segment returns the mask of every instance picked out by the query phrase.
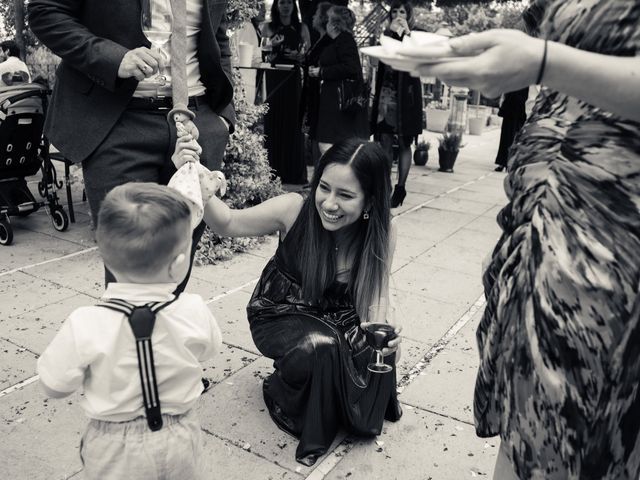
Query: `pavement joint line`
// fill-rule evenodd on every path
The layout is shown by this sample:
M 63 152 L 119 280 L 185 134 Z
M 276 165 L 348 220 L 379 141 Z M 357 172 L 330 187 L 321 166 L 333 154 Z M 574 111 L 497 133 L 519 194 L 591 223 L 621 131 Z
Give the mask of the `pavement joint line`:
M 453 338 L 468 322 L 478 311 L 486 305 L 486 300 L 483 293 L 474 303 L 459 319 L 427 352 L 420 361 L 416 363 L 412 369 L 400 379 L 398 383 L 397 392 L 399 394 L 425 369 L 430 362 Z
M 345 436 L 336 447 L 327 457 L 320 462 L 306 478 L 306 480 L 323 480 L 338 464 L 355 446 L 355 439 L 346 434 Z
M 406 402 L 400 402 L 401 404 L 406 406 L 408 410 L 419 410 L 425 412 L 444 418 L 460 422 L 475 427 L 475 423 L 453 416 L 449 415 L 426 408 Z
M 31 377 L 1 391 L 0 392 L 0 398 L 1 398 L 13 392 L 21 389 L 30 384 L 35 382 L 39 379 L 39 375 L 35 375 Z
M 394 218 L 397 218 L 419 210 L 425 207 L 436 200 L 456 191 L 484 179 L 493 174 L 489 173 L 480 176 L 461 185 L 452 188 L 444 192 L 439 194 L 428 200 L 394 216 Z
M 76 252 L 59 257 L 54 258 L 33 264 L 28 265 L 20 267 L 0 273 L 0 277 L 1 277 L 19 272 L 24 272 L 24 270 L 30 269 L 47 264 L 56 262 L 67 259 L 97 250 L 99 248 L 96 246 L 87 249 Z
M 228 290 L 205 301 L 206 305 L 216 302 L 245 288 L 254 285 L 258 282 L 259 278 L 256 278 L 249 281 L 244 284 L 234 288 L 230 290 Z
M 251 446 L 250 442 L 244 442 L 231 439 L 220 435 L 201 426 L 201 431 L 224 442 L 227 442 L 236 447 L 248 453 L 255 455 L 255 456 L 284 469 L 299 476 L 303 476 L 304 475 L 300 472 L 292 469 L 286 466 L 273 461 L 261 454 L 253 450 Z M 248 443 L 249 447 L 245 448 Z

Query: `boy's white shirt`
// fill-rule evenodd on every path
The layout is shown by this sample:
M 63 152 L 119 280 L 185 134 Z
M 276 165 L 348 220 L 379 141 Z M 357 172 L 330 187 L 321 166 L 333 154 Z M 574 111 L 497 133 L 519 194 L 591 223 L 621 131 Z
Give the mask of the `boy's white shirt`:
M 41 381 L 50 389 L 61 392 L 72 392 L 83 386 L 84 392 L 80 405 L 88 417 L 108 421 L 121 422 L 144 416 L 135 339 L 125 315 L 103 307 L 89 306 L 76 309 L 66 320 L 58 333 L 38 360 L 38 371 Z M 152 337 L 153 352 L 162 413 L 175 415 L 185 413 L 193 407 L 202 392 L 202 368 L 200 363 L 212 357 L 221 347 L 221 333 L 213 315 L 199 295 L 183 293 L 177 300 L 158 313 Z M 159 284 L 149 285 L 118 283 L 110 283 L 101 299 L 119 298 L 136 305 L 157 301 L 172 300 L 176 284 Z

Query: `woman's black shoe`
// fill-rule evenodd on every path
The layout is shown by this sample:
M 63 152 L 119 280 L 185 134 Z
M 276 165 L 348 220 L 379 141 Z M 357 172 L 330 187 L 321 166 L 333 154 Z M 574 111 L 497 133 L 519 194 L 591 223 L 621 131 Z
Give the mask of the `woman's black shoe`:
M 505 168 L 504 166 L 500 165 L 499 165 L 493 170 L 497 172 L 502 172 Z
M 404 185 L 396 185 L 393 192 L 391 199 L 391 208 L 396 208 L 401 205 L 402 205 L 404 200 L 406 196 L 406 190 Z

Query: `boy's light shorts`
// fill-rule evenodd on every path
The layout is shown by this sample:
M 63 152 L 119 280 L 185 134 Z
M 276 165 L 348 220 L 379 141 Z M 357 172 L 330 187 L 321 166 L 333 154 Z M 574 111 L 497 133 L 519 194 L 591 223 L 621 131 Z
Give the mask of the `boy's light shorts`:
M 82 438 L 80 449 L 80 453 L 84 468 L 84 478 L 89 479 L 111 480 L 134 479 L 139 480 L 174 479 L 178 480 L 202 478 L 200 424 L 194 411 L 190 411 L 183 415 L 162 415 L 164 424 L 161 430 L 154 432 L 149 429 L 146 418 L 142 417 L 126 422 L 111 422 L 96 420 L 91 420 Z

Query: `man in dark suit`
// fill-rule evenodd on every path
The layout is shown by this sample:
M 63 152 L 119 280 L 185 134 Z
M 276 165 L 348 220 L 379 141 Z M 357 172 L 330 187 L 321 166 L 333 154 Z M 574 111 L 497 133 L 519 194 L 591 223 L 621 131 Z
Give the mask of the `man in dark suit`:
M 142 31 L 141 12 L 143 2 L 151 2 L 155 8 L 169 3 L 156 0 L 32 0 L 28 3 L 29 25 L 38 38 L 56 54 L 62 57 L 45 125 L 45 135 L 72 162 L 82 162 L 85 187 L 94 222 L 105 194 L 116 186 L 131 181 L 144 181 L 166 184 L 175 170 L 171 158 L 175 145 L 175 127 L 165 117 L 172 107 L 170 82 L 164 85 L 157 81 L 158 69 L 170 63 L 163 54 L 152 48 Z M 235 116 L 231 102 L 233 94 L 229 43 L 226 34 L 226 0 L 185 0 L 187 4 L 187 80 L 189 91 L 189 107 L 196 115 L 194 122 L 200 133 L 198 142 L 202 148 L 199 161 L 210 169 L 219 169 L 229 135 L 233 130 Z M 194 233 L 194 250 L 204 229 L 203 223 Z M 107 271 L 107 281 L 113 280 Z

